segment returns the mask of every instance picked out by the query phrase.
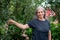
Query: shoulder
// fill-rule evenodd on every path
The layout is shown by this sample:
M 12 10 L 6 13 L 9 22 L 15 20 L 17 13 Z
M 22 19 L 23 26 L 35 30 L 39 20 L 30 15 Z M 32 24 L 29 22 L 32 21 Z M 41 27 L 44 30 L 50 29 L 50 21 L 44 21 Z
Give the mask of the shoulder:
M 35 23 L 36 19 L 34 19 L 28 22 L 28 26 L 31 28 L 35 28 L 35 25 L 36 21 Z
M 32 19 L 34 20 L 31 20 L 27 23 L 30 25 L 34 25 L 36 23 L 37 19 Z

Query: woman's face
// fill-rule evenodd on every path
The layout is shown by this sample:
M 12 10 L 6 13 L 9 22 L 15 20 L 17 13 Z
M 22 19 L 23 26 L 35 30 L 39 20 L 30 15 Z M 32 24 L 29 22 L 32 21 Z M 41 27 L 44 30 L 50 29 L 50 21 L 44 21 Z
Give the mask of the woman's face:
M 37 9 L 37 17 L 40 18 L 44 18 L 44 10 L 43 9 L 39 9 L 38 11 Z

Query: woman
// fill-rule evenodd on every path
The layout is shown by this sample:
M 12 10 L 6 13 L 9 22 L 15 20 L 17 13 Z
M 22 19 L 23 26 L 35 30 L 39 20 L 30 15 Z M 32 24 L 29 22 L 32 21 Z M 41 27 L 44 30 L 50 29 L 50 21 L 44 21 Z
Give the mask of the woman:
M 11 23 L 22 29 L 32 28 L 33 29 L 32 36 L 32 40 L 51 40 L 51 35 L 50 26 L 49 22 L 45 19 L 45 9 L 43 7 L 39 6 L 38 8 L 37 6 L 36 13 L 37 19 L 32 20 L 28 23 L 24 25 L 15 21 L 11 19 L 9 21 L 10 25 Z

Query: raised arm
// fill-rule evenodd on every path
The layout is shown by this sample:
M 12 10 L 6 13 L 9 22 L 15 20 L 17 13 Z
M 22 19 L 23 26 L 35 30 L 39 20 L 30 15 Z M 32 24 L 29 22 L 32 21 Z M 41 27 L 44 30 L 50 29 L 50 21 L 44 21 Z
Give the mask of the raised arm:
M 23 24 L 17 22 L 11 19 L 9 19 L 8 23 L 11 24 L 13 24 L 22 29 L 26 29 L 29 28 L 28 24 L 23 25 Z
M 48 40 L 52 40 L 51 35 L 51 31 L 49 30 L 48 36 Z

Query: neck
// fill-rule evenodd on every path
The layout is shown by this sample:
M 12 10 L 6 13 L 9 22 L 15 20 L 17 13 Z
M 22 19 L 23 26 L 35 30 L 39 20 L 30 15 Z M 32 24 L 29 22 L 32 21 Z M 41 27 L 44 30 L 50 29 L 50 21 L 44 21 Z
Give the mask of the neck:
M 40 19 L 38 20 L 45 21 L 45 18 L 37 18 Z

